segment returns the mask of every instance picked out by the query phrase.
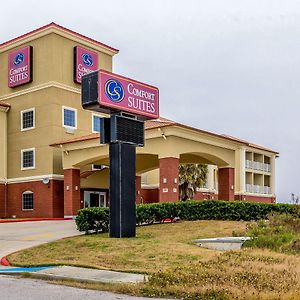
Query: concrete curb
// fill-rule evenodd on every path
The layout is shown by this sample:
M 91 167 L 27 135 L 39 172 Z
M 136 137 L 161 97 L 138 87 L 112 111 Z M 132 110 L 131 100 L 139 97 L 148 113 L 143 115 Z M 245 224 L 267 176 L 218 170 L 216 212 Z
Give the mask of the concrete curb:
M 87 278 L 83 279 L 70 277 L 59 275 L 51 275 L 41 274 L 34 272 L 30 272 L 30 277 L 33 278 L 38 279 L 51 281 L 52 280 L 71 281 L 75 282 L 84 283 L 90 283 L 94 284 L 98 283 L 107 284 L 138 284 L 142 282 L 129 282 L 115 281 L 113 280 L 110 282 L 106 280 L 86 279 Z M 149 280 L 147 279 L 143 282 L 145 283 Z M 22 274 L 21 272 L 20 275 Z
M 53 280 L 70 281 L 82 283 L 106 283 L 107 285 L 107 282 L 100 281 L 91 279 L 81 279 L 69 277 L 57 275 L 48 275 L 44 274 L 30 273 L 30 275 L 32 278 L 44 280 Z M 111 282 L 114 283 L 119 283 L 117 282 Z M 122 282 L 118 282 L 121 284 L 122 284 Z
M 58 267 L 50 268 L 38 271 L 36 273 L 32 274 L 34 277 L 38 276 L 49 279 L 62 280 L 68 280 L 80 282 L 99 283 L 134 283 L 132 284 L 140 283 L 148 281 L 148 276 L 145 274 L 137 274 L 133 273 L 119 272 L 108 270 L 93 269 L 87 268 L 67 266 Z
M 0 224 L 3 223 L 12 223 L 25 222 L 42 221 L 58 221 L 69 220 L 73 220 L 73 218 L 30 218 L 26 219 L 4 219 L 0 220 Z
M 1 258 L 0 263 L 1 265 L 6 266 L 10 266 L 9 262 L 8 261 L 6 256 L 5 256 Z

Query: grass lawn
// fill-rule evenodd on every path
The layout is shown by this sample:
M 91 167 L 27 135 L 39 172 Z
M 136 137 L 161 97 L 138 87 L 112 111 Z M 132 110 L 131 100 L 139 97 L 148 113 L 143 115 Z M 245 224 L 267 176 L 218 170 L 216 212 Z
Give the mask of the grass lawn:
M 299 299 L 300 283 L 300 256 L 277 253 L 269 250 L 251 249 L 244 249 L 239 251 L 223 252 L 205 249 L 195 246 L 191 241 L 200 238 L 223 236 L 231 236 L 233 232 L 245 233 L 246 222 L 216 221 L 199 221 L 187 222 L 137 227 L 137 238 L 121 239 L 109 239 L 107 234 L 83 236 L 65 239 L 36 247 L 10 255 L 8 258 L 11 263 L 21 266 L 51 265 L 55 264 L 83 266 L 96 268 L 146 273 L 151 275 L 148 283 L 133 285 L 99 285 L 72 283 L 63 283 L 89 288 L 97 288 L 138 295 L 176 297 L 181 297 L 188 299 Z

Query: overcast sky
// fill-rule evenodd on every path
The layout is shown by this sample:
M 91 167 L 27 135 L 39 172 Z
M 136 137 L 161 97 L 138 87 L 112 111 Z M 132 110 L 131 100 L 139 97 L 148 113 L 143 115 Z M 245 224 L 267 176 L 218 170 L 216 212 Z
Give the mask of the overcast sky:
M 277 201 L 290 202 L 290 192 L 300 195 L 300 160 L 299 156 L 300 140 L 300 4 L 300 0 L 195 0 L 131 0 L 49 1 L 11 0 L 1 2 L 0 38 L 2 42 L 46 24 L 52 21 L 119 49 L 120 53 L 114 58 L 114 72 L 157 86 L 160 90 L 161 115 L 174 120 L 206 130 L 236 136 L 278 151 L 281 155 L 277 160 Z

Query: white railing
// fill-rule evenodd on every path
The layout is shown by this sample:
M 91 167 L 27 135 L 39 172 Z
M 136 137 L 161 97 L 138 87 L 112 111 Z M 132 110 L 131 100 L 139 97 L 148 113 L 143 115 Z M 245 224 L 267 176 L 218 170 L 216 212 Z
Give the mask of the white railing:
M 269 172 L 271 172 L 271 165 L 269 164 L 264 164 L 264 171 Z
M 261 193 L 261 189 L 262 190 L 260 185 L 253 185 L 253 192 L 256 193 Z
M 264 194 L 271 194 L 271 187 L 267 186 L 264 186 Z
M 250 184 L 246 184 L 246 192 L 249 193 L 266 194 L 271 194 L 271 187 L 267 186 L 255 185 Z
M 255 161 L 246 160 L 245 163 L 245 167 L 248 169 L 258 170 L 260 171 L 271 172 L 271 165 L 269 164 L 264 163 Z
M 246 184 L 246 192 L 251 193 L 252 193 L 252 185 L 250 184 Z
M 252 161 L 248 160 L 246 160 L 245 163 L 245 167 L 249 169 L 252 169 Z

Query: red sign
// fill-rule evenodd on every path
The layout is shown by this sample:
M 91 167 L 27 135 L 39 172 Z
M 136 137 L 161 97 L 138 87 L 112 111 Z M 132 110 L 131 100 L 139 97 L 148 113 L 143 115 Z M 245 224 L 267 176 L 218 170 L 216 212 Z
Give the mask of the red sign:
M 15 50 L 9 53 L 8 58 L 8 86 L 12 88 L 13 87 L 19 86 L 27 83 L 32 82 L 32 72 L 33 68 L 32 63 L 32 55 L 33 51 L 31 46 L 27 46 L 20 49 Z
M 136 115 L 140 115 L 147 119 L 155 119 L 159 118 L 159 92 L 158 88 L 112 73 L 102 70 L 98 70 L 98 86 L 99 90 L 98 95 L 98 101 L 101 107 L 115 111 L 124 111 Z
M 98 68 L 98 55 L 96 52 L 85 49 L 79 46 L 75 47 L 74 48 L 74 81 L 77 83 L 81 83 L 82 79 L 82 76 L 94 72 L 99 69 Z

